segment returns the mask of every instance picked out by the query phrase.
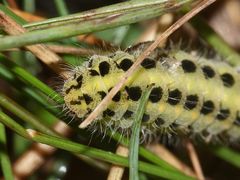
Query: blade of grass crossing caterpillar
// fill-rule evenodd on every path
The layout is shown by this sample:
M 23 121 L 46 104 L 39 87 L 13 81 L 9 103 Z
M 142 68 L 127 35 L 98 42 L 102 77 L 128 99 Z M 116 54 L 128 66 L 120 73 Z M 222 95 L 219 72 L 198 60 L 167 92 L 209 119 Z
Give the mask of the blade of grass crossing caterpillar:
M 137 180 L 139 179 L 138 170 L 138 163 L 139 145 L 140 135 L 141 125 L 141 121 L 143 117 L 143 115 L 145 111 L 145 107 L 149 97 L 151 90 L 151 85 L 150 87 L 146 89 L 146 90 L 143 94 L 139 102 L 138 108 L 137 108 L 135 120 L 133 123 L 133 128 L 130 141 L 130 147 L 129 145 L 130 150 L 129 155 L 129 164 L 130 168 L 129 179 L 132 180 Z

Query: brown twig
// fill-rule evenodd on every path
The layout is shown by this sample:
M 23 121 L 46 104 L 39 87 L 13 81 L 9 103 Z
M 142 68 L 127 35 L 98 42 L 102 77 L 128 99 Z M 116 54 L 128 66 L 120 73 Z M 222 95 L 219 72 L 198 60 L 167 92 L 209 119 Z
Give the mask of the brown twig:
M 193 167 L 198 179 L 201 180 L 205 180 L 204 175 L 202 171 L 202 170 L 197 154 L 193 145 L 190 141 L 187 141 L 186 145 L 187 151 L 188 149 L 189 154 Z
M 111 100 L 122 87 L 127 80 L 135 71 L 141 63 L 158 45 L 161 42 L 174 32 L 181 26 L 198 13 L 205 8 L 217 0 L 205 0 L 201 2 L 194 8 L 171 26 L 162 34 L 139 56 L 135 62 L 131 67 L 123 76 L 120 80 L 101 102 L 98 105 L 94 110 L 79 126 L 79 128 L 85 128 L 102 112 L 105 107 L 107 107 Z
M 50 50 L 55 53 L 62 54 L 68 54 L 82 56 L 90 56 L 96 54 L 96 50 L 92 49 L 82 48 L 72 46 L 60 45 L 46 45 L 46 47 Z M 6 52 L 18 51 L 22 49 L 16 48 L 13 48 L 4 50 Z M 109 53 L 108 51 L 104 52 L 106 51 L 102 51 L 100 52 L 99 50 L 99 54 L 104 54 Z
M 110 169 L 107 180 L 121 180 L 124 172 L 124 167 L 116 165 L 112 165 L 112 167 Z M 128 152 L 129 152 L 127 147 L 120 145 L 119 145 L 116 151 L 116 154 L 120 155 L 124 157 L 127 157 L 128 156 Z
M 147 150 L 148 149 L 155 154 L 179 170 L 185 174 L 193 177 L 197 177 L 197 176 L 190 167 L 189 167 L 178 159 L 175 155 L 170 152 L 163 146 L 159 144 L 151 144 L 147 146 Z
M 81 55 L 87 56 L 96 54 L 96 52 L 95 51 L 90 49 L 91 50 L 84 48 L 80 48 L 71 46 L 55 45 L 46 45 L 50 50 L 56 53 L 63 54 Z
M 184 173 L 185 174 L 193 177 L 197 177 L 196 175 L 191 168 L 186 165 L 167 149 L 162 145 L 160 144 L 149 144 L 145 147 L 148 149 L 159 157 L 167 162 L 177 169 Z M 166 14 L 155 20 L 150 22 L 152 23 L 148 24 L 147 28 L 136 42 L 152 41 L 167 29 L 173 22 L 173 14 Z M 163 42 L 158 46 L 160 46 L 160 48 L 163 43 Z

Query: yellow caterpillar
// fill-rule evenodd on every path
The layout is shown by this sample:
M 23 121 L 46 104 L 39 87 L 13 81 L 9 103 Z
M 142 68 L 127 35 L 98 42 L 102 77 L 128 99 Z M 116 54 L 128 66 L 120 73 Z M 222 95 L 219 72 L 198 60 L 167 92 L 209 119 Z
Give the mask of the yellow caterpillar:
M 149 134 L 155 134 L 164 130 L 170 130 L 187 134 L 199 134 L 209 138 L 224 134 L 229 140 L 234 141 L 240 139 L 240 79 L 239 75 L 234 68 L 221 61 L 215 61 L 194 55 L 194 53 L 188 52 L 174 48 L 163 49 L 157 48 L 154 52 L 141 63 L 141 67 L 130 77 L 124 87 L 115 95 L 110 104 L 102 113 L 95 122 L 103 128 L 110 128 L 114 130 L 127 131 L 131 131 L 131 128 L 138 103 L 142 93 L 149 85 L 153 85 L 142 121 L 142 132 Z M 70 112 L 74 113 L 76 117 L 82 120 L 98 105 L 112 87 L 117 83 L 124 72 L 128 70 L 145 47 L 147 43 L 141 43 L 125 51 L 118 51 L 108 56 L 94 55 L 82 66 L 77 66 L 71 73 L 70 78 L 66 80 L 63 86 L 62 91 L 66 105 Z

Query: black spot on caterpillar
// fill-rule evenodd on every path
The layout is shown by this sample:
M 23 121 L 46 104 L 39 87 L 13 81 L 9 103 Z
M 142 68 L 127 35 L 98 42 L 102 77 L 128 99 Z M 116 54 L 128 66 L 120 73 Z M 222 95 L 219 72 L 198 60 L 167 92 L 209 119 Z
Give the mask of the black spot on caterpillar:
M 91 76 L 98 76 L 100 74 L 95 70 L 91 70 L 93 69 L 89 70 Z
M 129 98 L 134 101 L 138 101 L 140 99 L 142 92 L 141 87 L 137 86 L 130 87 L 126 86 L 125 89 L 127 93 Z
M 92 97 L 91 97 L 87 94 L 83 94 L 83 97 L 87 105 L 91 103 L 93 101 Z
M 171 91 L 170 90 L 168 94 L 168 98 L 167 102 L 172 105 L 178 105 L 176 104 L 180 103 L 181 97 L 182 99 L 182 95 L 181 91 L 177 90 L 179 89 L 175 89 Z
M 162 98 L 163 92 L 161 91 L 163 91 L 161 87 L 154 87 L 151 91 L 149 96 L 149 100 L 153 103 L 157 103 Z
M 196 95 L 189 95 L 187 96 L 186 97 L 186 101 L 184 105 L 184 108 L 190 110 L 194 109 L 197 105 L 198 101 L 198 96 Z
M 141 64 L 138 70 L 130 77 L 125 85 L 113 98 L 110 104 L 99 116 L 92 126 L 96 126 L 100 122 L 102 127 L 107 127 L 111 126 L 111 130 L 117 130 L 130 132 L 137 106 L 142 93 L 149 85 L 153 85 L 142 121 L 142 132 L 150 135 L 165 131 L 167 132 L 180 131 L 189 134 L 198 134 L 207 138 L 225 134 L 232 141 L 240 140 L 240 108 L 239 104 L 240 96 L 240 89 L 239 76 L 233 67 L 221 61 L 213 61 L 204 57 L 199 57 L 189 52 L 173 48 L 168 50 L 157 48 Z M 117 83 L 122 75 L 130 68 L 145 46 L 145 44 L 139 44 L 125 51 L 118 51 L 108 56 L 95 55 L 90 58 L 90 62 L 86 62 L 81 68 L 77 67 L 73 70 L 72 75 L 65 82 L 62 89 L 62 93 L 64 97 L 65 103 L 70 112 L 80 119 L 84 119 L 100 102 L 105 97 L 107 92 Z
M 123 114 L 123 118 L 125 118 L 126 119 L 131 117 L 133 113 L 132 111 L 126 110 L 127 111 Z
M 200 111 L 202 114 L 206 115 L 213 112 L 215 107 L 214 103 L 210 100 L 203 102 L 203 105 Z
M 224 86 L 229 87 L 233 86 L 235 82 L 235 81 L 232 75 L 228 73 L 225 73 L 221 75 L 221 78 L 223 82 Z
M 148 58 L 145 58 L 141 64 L 141 66 L 145 68 L 145 69 L 149 69 L 157 67 L 156 66 L 156 61 L 152 59 Z
M 99 64 L 99 69 L 101 76 L 104 76 L 108 74 L 109 73 L 110 65 L 108 62 L 104 61 Z
M 105 109 L 107 110 L 103 111 L 103 117 L 109 116 L 110 117 L 114 116 L 115 112 L 109 109 Z
M 215 72 L 214 71 L 211 67 L 206 65 L 207 66 L 203 66 L 202 69 L 203 72 L 206 79 L 211 78 L 213 78 L 215 76 Z
M 128 59 L 123 59 L 120 63 L 118 67 L 122 69 L 123 71 L 127 71 L 131 66 L 133 64 L 132 60 Z
M 196 66 L 192 61 L 184 59 L 184 60 L 181 61 L 182 67 L 185 73 L 191 73 L 195 72 L 197 67 Z

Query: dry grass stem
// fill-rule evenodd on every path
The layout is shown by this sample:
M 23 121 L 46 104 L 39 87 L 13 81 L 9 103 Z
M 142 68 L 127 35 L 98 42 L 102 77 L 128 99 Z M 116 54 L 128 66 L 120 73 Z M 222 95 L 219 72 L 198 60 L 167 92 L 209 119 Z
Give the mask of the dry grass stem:
M 155 154 L 176 168 L 181 171 L 185 174 L 193 177 L 197 177 L 197 176 L 193 171 L 192 169 L 182 162 L 175 156 L 170 152 L 163 146 L 159 144 L 151 144 L 147 146 L 148 149 Z
M 203 174 L 202 170 L 197 154 L 193 145 L 190 141 L 187 141 L 186 145 L 187 151 L 188 149 L 189 154 L 194 170 L 196 173 L 198 180 L 205 180 L 204 174 Z
M 76 55 L 87 56 L 96 54 L 97 53 L 93 50 L 90 50 L 85 48 L 81 48 L 70 46 L 63 45 L 65 46 L 59 45 L 46 45 L 50 50 L 56 53 L 63 54 L 69 54 Z
M 107 180 L 121 180 L 124 172 L 124 167 L 115 165 L 112 165 L 109 172 Z M 128 152 L 129 152 L 127 147 L 120 145 L 119 145 L 116 151 L 116 154 L 126 157 L 128 156 Z
M 90 56 L 96 54 L 96 51 L 94 50 L 84 48 L 80 48 L 71 46 L 63 45 L 46 45 L 47 48 L 53 52 L 59 54 L 67 54 L 81 56 Z M 8 49 L 4 50 L 6 52 L 19 51 L 22 49 L 16 48 L 10 48 L 12 49 Z M 103 53 L 104 55 L 104 52 Z
M 139 56 L 135 62 L 131 67 L 123 76 L 120 80 L 101 102 L 98 105 L 94 110 L 79 126 L 81 128 L 85 128 L 103 111 L 105 107 L 107 107 L 111 100 L 114 96 L 122 87 L 127 80 L 135 71 L 141 63 L 158 45 L 170 35 L 177 30 L 181 26 L 198 13 L 205 8 L 217 0 L 205 0 L 201 2 L 194 8 L 171 26 L 162 34 Z

